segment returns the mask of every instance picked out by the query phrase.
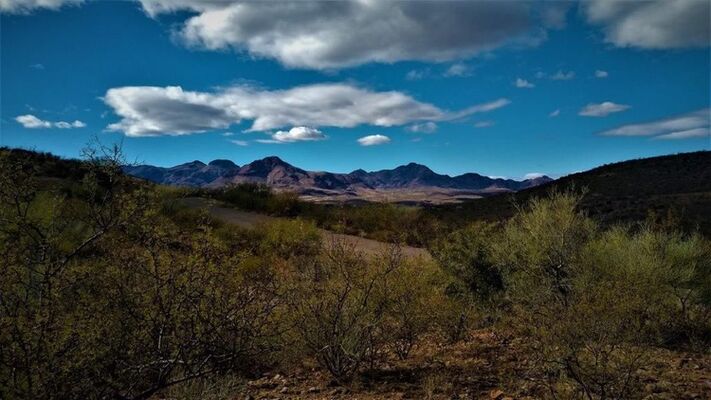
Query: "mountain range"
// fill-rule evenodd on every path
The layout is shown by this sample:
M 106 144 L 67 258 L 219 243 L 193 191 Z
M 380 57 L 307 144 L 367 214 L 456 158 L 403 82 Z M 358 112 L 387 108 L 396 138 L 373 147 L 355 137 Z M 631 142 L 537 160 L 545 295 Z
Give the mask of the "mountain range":
M 519 181 L 510 179 L 493 178 L 474 173 L 451 176 L 436 173 L 426 166 L 420 164 L 412 163 L 394 168 L 370 172 L 360 169 L 347 173 L 336 173 L 316 171 L 308 171 L 294 166 L 275 156 L 271 156 L 240 166 L 229 160 L 214 160 L 206 164 L 200 161 L 194 161 L 168 168 L 146 165 L 124 166 L 125 173 L 161 184 L 193 187 L 216 188 L 247 182 L 262 183 L 278 190 L 290 190 L 306 196 L 319 197 L 331 197 L 341 195 L 357 197 L 364 193 L 412 192 L 433 191 L 440 193 L 483 195 L 504 192 L 512 192 L 537 186 L 553 180 L 546 176 Z

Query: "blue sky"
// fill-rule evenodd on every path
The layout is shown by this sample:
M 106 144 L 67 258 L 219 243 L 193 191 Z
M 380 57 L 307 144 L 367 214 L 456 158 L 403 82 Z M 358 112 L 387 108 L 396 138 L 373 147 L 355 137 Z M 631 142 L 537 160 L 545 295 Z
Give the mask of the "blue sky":
M 0 145 L 48 151 L 75 158 L 94 134 L 105 143 L 121 141 L 129 159 L 165 167 L 189 161 L 228 158 L 240 164 L 274 154 L 304 169 L 340 172 L 389 168 L 412 161 L 428 165 L 436 172 L 454 174 L 469 172 L 518 178 L 535 172 L 558 176 L 615 161 L 664 154 L 709 149 L 710 66 L 708 1 L 690 0 L 617 4 L 602 0 L 587 3 L 503 2 L 414 2 L 374 4 L 366 0 L 346 3 L 250 3 L 186 0 L 99 1 L 57 0 L 0 0 L 1 45 L 0 76 Z

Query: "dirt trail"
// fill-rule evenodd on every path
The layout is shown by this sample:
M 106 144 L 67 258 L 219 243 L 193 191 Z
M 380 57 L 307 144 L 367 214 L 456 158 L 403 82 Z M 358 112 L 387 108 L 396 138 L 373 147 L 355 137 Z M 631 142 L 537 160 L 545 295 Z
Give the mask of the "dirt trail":
M 244 211 L 220 205 L 220 203 L 203 198 L 191 197 L 191 198 L 180 199 L 180 203 L 192 208 L 206 208 L 212 216 L 224 222 L 234 224 L 244 228 L 252 228 L 258 225 L 279 219 L 279 218 L 253 212 Z M 385 243 L 352 235 L 341 234 L 322 229 L 319 229 L 325 240 L 342 240 L 352 244 L 358 249 L 369 254 L 375 254 L 380 252 L 387 244 Z M 421 257 L 429 259 L 430 255 L 425 249 L 408 246 L 403 246 L 402 249 L 404 254 L 410 257 Z

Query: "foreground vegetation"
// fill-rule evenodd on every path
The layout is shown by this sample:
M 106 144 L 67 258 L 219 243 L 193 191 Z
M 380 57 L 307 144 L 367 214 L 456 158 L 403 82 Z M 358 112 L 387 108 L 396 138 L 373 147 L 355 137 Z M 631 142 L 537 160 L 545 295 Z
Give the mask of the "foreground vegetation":
M 428 241 L 433 260 L 404 258 L 396 242 L 371 258 L 342 242 L 323 242 L 314 223 L 303 219 L 283 220 L 249 231 L 214 221 L 204 212 L 182 208 L 171 190 L 150 185 L 122 175 L 119 149 L 98 148 L 87 152 L 85 163 L 70 163 L 59 178 L 48 165 L 61 162 L 51 157 L 35 158 L 11 151 L 0 151 L 0 398 L 45 399 L 92 398 L 144 399 L 163 396 L 228 398 L 249 393 L 305 397 L 321 395 L 320 381 L 336 388 L 328 395 L 361 397 L 384 384 L 413 386 L 413 397 L 465 396 L 501 398 L 504 392 L 523 397 L 561 399 L 629 399 L 646 397 L 691 398 L 709 395 L 702 377 L 708 376 L 711 339 L 711 243 L 701 235 L 650 224 L 602 226 L 580 211 L 580 196 L 573 192 L 556 192 L 531 200 L 506 222 L 493 224 L 479 222 L 444 231 Z M 284 374 L 306 386 L 299 393 L 288 387 Z M 363 212 L 368 219 L 370 209 L 343 208 L 344 218 Z

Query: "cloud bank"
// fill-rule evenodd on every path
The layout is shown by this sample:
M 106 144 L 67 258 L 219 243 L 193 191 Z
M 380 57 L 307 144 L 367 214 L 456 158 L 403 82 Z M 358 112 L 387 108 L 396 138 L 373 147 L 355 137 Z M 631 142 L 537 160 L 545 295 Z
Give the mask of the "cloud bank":
M 442 2 L 357 0 L 353 1 L 290 1 L 172 0 L 141 0 L 144 10 L 151 16 L 184 10 L 198 14 L 184 21 L 178 36 L 190 46 L 211 50 L 233 49 L 246 52 L 255 57 L 275 59 L 287 67 L 314 69 L 334 69 L 354 66 L 370 62 L 391 63 L 406 60 L 432 61 L 437 62 L 464 58 L 514 42 L 535 44 L 538 38 L 529 37 L 531 7 L 524 2 L 495 2 L 461 1 Z
M 397 126 L 420 122 L 448 120 L 476 113 L 489 111 L 507 105 L 509 100 L 501 99 L 492 102 L 473 106 L 458 112 L 445 111 L 431 104 L 418 101 L 403 93 L 395 91 L 378 92 L 348 84 L 338 83 L 299 86 L 284 90 L 266 90 L 248 86 L 235 86 L 212 92 L 185 91 L 180 87 L 121 87 L 108 90 L 104 98 L 105 103 L 111 107 L 121 120 L 108 126 L 108 130 L 122 132 L 129 136 L 183 135 L 225 128 L 245 120 L 253 121 L 249 131 L 265 131 L 287 127 L 322 127 L 326 126 L 348 128 L 364 124 L 384 127 Z
M 707 0 L 663 0 L 643 1 L 589 0 L 581 4 L 588 21 L 593 24 L 602 26 L 606 41 L 620 47 L 635 47 L 649 49 L 662 49 L 710 46 L 710 28 L 711 3 Z

